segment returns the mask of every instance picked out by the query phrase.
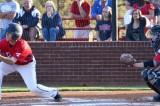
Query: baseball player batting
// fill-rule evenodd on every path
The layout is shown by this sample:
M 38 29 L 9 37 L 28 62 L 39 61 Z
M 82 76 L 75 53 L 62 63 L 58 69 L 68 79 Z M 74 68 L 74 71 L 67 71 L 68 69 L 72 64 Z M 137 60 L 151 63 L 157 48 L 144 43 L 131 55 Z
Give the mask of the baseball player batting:
M 120 61 L 127 65 L 127 66 L 136 67 L 144 67 L 147 69 L 142 70 L 141 75 L 147 85 L 158 94 L 153 97 L 154 102 L 155 101 L 160 101 L 160 44 L 159 46 L 160 42 L 160 25 L 157 25 L 153 26 L 150 30 L 151 40 L 151 44 L 152 46 L 155 50 L 155 57 L 153 59 L 143 62 L 136 62 L 136 61 L 133 57 L 132 55 L 128 54 L 122 54 L 120 58 Z M 159 68 L 152 69 L 149 67 L 157 67 Z
M 8 28 L 6 32 L 6 38 L 0 41 L 0 51 L 6 55 L 4 56 L 0 54 L 0 88 L 2 84 L 2 82 L 3 76 L 7 75 L 16 71 L 21 75 L 26 85 L 30 91 L 34 93 L 38 96 L 45 97 L 53 97 L 56 102 L 60 102 L 62 98 L 58 91 L 54 88 L 50 88 L 37 83 L 36 74 L 35 67 L 36 69 L 36 61 L 32 53 L 32 51 L 30 47 L 27 42 L 22 39 L 21 40 L 22 32 L 22 28 L 19 24 L 15 23 L 11 23 Z M 0 89 L 0 100 L 1 98 L 1 88 Z

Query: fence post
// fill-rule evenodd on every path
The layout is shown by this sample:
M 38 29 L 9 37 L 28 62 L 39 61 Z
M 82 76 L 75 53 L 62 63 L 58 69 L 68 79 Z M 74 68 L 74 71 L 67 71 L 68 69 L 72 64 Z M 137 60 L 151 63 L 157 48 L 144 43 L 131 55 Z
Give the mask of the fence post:
M 118 41 L 118 26 L 117 23 L 118 21 L 117 14 L 118 16 L 117 11 L 117 0 L 112 0 L 112 40 L 114 41 Z

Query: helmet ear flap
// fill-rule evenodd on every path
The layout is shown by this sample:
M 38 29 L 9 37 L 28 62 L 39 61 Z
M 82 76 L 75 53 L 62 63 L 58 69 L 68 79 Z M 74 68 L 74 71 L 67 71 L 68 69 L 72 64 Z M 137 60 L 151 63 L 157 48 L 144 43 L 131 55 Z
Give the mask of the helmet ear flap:
M 10 23 L 7 29 L 6 33 L 8 33 L 12 34 L 12 39 L 15 40 L 16 40 L 22 36 L 23 30 L 21 26 L 19 24 L 15 23 Z
M 12 39 L 14 40 L 16 40 L 20 37 L 15 34 L 12 34 Z

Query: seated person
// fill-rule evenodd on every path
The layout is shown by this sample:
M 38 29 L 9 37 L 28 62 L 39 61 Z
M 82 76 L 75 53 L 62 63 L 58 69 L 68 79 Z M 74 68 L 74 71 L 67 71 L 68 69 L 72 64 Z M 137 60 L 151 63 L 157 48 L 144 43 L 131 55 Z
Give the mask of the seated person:
M 44 41 L 55 41 L 59 38 L 61 38 L 65 35 L 65 31 L 62 25 L 62 21 L 61 17 L 59 13 L 56 9 L 55 5 L 53 1 L 47 1 L 45 5 L 46 11 L 43 15 L 42 18 L 42 30 Z
M 112 9 L 108 6 L 107 6 L 103 8 L 102 15 L 102 20 L 97 21 L 96 28 L 95 27 L 96 33 L 97 42 L 98 41 L 112 41 L 111 38 L 111 34 L 112 30 L 111 32 L 112 28 L 111 25 L 112 25 L 111 21 L 112 15 Z
M 23 30 L 22 38 L 26 40 L 35 41 L 36 39 L 39 35 L 39 29 L 38 25 L 40 18 L 40 14 L 39 10 L 34 7 L 36 6 L 33 6 L 33 1 L 31 0 L 25 0 L 21 1 L 23 2 L 23 8 L 17 13 L 15 19 L 14 17 L 13 22 L 17 22 L 16 23 L 20 22 L 21 26 L 22 26 Z

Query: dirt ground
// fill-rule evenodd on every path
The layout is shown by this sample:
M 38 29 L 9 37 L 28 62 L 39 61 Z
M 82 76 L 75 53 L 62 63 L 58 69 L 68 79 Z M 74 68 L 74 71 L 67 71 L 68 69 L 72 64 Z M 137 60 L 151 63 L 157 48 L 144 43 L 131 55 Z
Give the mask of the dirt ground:
M 152 99 L 152 95 L 153 97 L 156 93 L 155 92 L 150 90 L 145 90 L 147 91 L 64 91 L 60 92 L 62 96 L 63 97 L 62 102 L 56 103 L 53 101 L 53 98 L 40 98 L 29 92 L 25 92 L 7 93 L 3 93 L 1 103 L 1 105 L 8 106 L 19 106 L 37 106 L 42 105 L 49 106 L 47 105 L 70 106 L 152 106 L 160 106 L 160 102 L 154 102 Z

